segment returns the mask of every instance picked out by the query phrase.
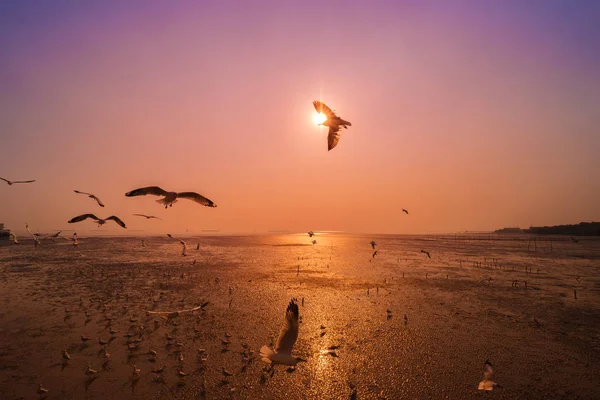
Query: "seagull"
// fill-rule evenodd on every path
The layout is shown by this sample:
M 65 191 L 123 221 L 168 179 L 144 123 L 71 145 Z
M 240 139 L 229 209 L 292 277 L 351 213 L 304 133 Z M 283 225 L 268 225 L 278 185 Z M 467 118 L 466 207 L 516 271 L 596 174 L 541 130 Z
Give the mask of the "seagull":
M 569 238 L 573 241 L 571 242 L 578 243 L 579 241 L 580 240 L 572 236 Z
M 15 234 L 14 233 L 10 233 L 9 238 L 10 241 L 10 236 L 12 236 L 13 243 L 15 244 L 19 244 L 19 242 Z
M 78 247 L 79 244 L 76 232 L 74 232 L 72 238 L 68 238 L 64 236 L 59 235 L 58 237 L 62 238 L 66 240 L 71 241 L 73 242 L 73 246 Z
M 26 230 L 30 233 L 33 238 L 35 247 L 38 247 L 36 246 L 40 245 L 40 241 L 35 234 L 33 234 L 29 228 L 28 223 L 26 223 Z
M 314 232 L 312 231 L 308 231 L 309 238 L 310 236 L 311 238 L 314 234 Z
M 422 250 L 420 252 L 425 254 L 429 257 L 427 258 L 431 258 L 430 253 L 428 251 Z
M 403 207 L 402 211 L 408 215 L 409 215 L 409 212 L 405 209 Z
M 312 244 L 314 245 L 318 243 L 317 242 L 316 240 L 312 240 Z
M 157 219 L 161 220 L 161 218 L 151 215 L 139 214 L 138 214 L 133 214 L 131 215 L 143 217 L 147 219 Z
M 374 251 L 372 255 L 372 258 L 376 258 L 375 257 L 378 253 L 378 251 Z
M 262 360 L 268 363 L 280 364 L 294 366 L 297 364 L 298 360 L 290 354 L 298 336 L 298 330 L 299 324 L 298 320 L 299 316 L 299 310 L 294 298 L 292 299 L 286 308 L 285 322 L 280 332 L 274 352 L 270 347 L 264 346 L 261 348 L 260 353 Z
M 98 224 L 98 226 L 105 224 L 107 220 L 112 220 L 117 223 L 120 227 L 126 228 L 125 224 L 122 220 L 115 216 L 111 216 L 104 219 L 99 218 L 93 214 L 85 214 L 75 217 L 68 221 L 68 223 L 74 223 L 86 220 L 87 218 L 91 218 L 95 220 Z
M 41 395 L 46 394 L 50 391 L 49 390 L 42 387 L 42 384 L 39 384 L 38 386 L 37 393 Z
M 216 207 L 216 204 L 207 198 L 195 192 L 168 192 L 157 186 L 148 186 L 150 187 L 139 188 L 126 193 L 125 196 L 130 197 L 148 195 L 163 196 L 162 199 L 157 200 L 158 203 L 163 204 L 166 208 L 171 207 L 176 202 L 178 198 L 183 198 L 188 199 L 205 206 L 210 207 Z
M 490 380 L 493 374 L 493 370 L 491 362 L 487 359 L 484 364 L 483 379 L 479 384 L 478 390 L 483 390 L 489 391 L 493 390 L 497 385 L 498 384 Z
M 182 246 L 182 256 L 186 256 L 186 243 L 181 239 L 176 238 L 171 235 L 172 234 L 167 234 L 168 237 L 173 239 L 179 241 L 179 242 Z
M 351 123 L 340 118 L 326 105 L 320 101 L 314 100 L 313 104 L 318 113 L 322 114 L 326 116 L 326 120 L 319 124 L 325 126 L 329 127 L 328 140 L 328 151 L 329 151 L 336 147 L 340 139 L 341 134 L 339 132 L 341 127 L 347 129 L 347 126 L 351 126 Z
M 372 249 L 375 249 L 376 243 L 376 242 L 372 240 L 370 243 L 372 247 Z
M 35 180 L 19 181 L 11 181 L 4 178 L 0 177 L 0 181 L 1 180 L 5 181 L 8 185 L 18 184 L 31 183 L 35 182 Z
M 86 195 L 90 198 L 96 201 L 100 207 L 105 207 L 105 206 L 98 197 L 91 193 L 83 192 L 76 190 L 74 190 L 75 193 L 80 194 Z

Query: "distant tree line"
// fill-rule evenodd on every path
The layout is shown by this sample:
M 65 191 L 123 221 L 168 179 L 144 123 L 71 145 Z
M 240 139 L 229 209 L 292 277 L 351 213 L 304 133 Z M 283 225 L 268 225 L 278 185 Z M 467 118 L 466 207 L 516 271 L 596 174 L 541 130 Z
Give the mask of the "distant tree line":
M 540 234 L 567 235 L 580 236 L 600 236 L 600 222 L 582 222 L 577 224 L 535 227 L 533 226 L 528 229 L 522 230 L 527 233 Z

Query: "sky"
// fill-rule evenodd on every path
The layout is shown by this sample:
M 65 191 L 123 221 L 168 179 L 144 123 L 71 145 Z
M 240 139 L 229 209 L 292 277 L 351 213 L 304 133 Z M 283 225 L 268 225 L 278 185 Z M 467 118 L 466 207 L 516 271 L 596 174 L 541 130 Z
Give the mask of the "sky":
M 425 233 L 491 230 L 507 226 L 553 225 L 600 219 L 600 2 L 576 0 L 434 1 L 62 1 L 0 1 L 0 176 L 9 179 L 37 179 L 34 184 L 9 186 L 0 181 L 0 221 L 19 233 L 27 222 L 34 231 L 77 229 L 78 233 L 153 234 L 218 229 L 223 232 L 243 232 L 327 230 L 369 233 Z M 217 203 L 217 209 L 182 200 L 166 211 L 151 196 L 126 198 L 126 191 L 153 184 L 172 191 L 197 191 Z M 327 130 L 312 123 L 315 99 L 321 99 L 352 124 L 332 151 L 327 151 Z M 88 211 L 102 217 L 117 215 L 128 224 L 127 232 L 110 222 L 100 232 L 91 221 L 70 225 L 68 219 Z M 101 209 L 90 199 L 73 193 L 74 189 L 95 193 L 107 206 Z M 163 219 L 147 221 L 131 213 L 153 214 Z

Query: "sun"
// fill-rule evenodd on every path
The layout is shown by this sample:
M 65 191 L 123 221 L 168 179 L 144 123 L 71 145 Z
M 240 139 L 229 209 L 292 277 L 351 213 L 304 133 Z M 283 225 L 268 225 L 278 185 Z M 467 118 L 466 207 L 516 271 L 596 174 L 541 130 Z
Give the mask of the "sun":
M 327 117 L 321 113 L 315 112 L 313 115 L 312 119 L 314 124 L 317 125 L 318 125 L 326 121 Z

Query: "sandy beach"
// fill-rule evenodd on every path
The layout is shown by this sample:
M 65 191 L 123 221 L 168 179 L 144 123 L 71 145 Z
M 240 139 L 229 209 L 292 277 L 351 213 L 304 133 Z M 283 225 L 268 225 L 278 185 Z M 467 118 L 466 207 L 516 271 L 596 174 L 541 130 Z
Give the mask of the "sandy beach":
M 289 235 L 185 237 L 189 255 L 181 257 L 181 245 L 166 237 L 138 238 L 81 238 L 79 249 L 64 241 L 45 241 L 35 249 L 32 242 L 0 247 L 0 397 L 4 399 L 103 399 L 157 398 L 324 399 L 462 399 L 479 398 L 520 399 L 590 399 L 600 397 L 600 239 L 582 239 L 578 244 L 560 236 L 531 242 L 490 235 L 490 240 L 465 240 L 466 236 L 373 236 L 319 233 L 313 246 L 306 234 Z M 272 344 L 279 332 L 287 303 L 294 297 L 299 300 L 301 324 L 294 355 L 306 359 L 293 370 L 277 365 L 272 376 L 258 355 L 261 346 Z M 492 361 L 500 388 L 489 393 L 477 391 L 484 360 Z M 205 306 L 169 319 L 166 314 L 147 314 L 195 308 Z M 376 240 L 378 255 L 373 258 L 369 240 Z M 98 372 L 90 377 L 85 373 L 88 366 Z M 40 383 L 49 393 L 36 393 Z M 69 352 L 70 360 L 63 359 L 62 350 Z M 234 375 L 224 377 L 222 368 Z M 419 251 L 429 250 L 431 259 Z M 141 371 L 134 377 L 133 365 Z M 165 366 L 162 373 L 151 372 Z

